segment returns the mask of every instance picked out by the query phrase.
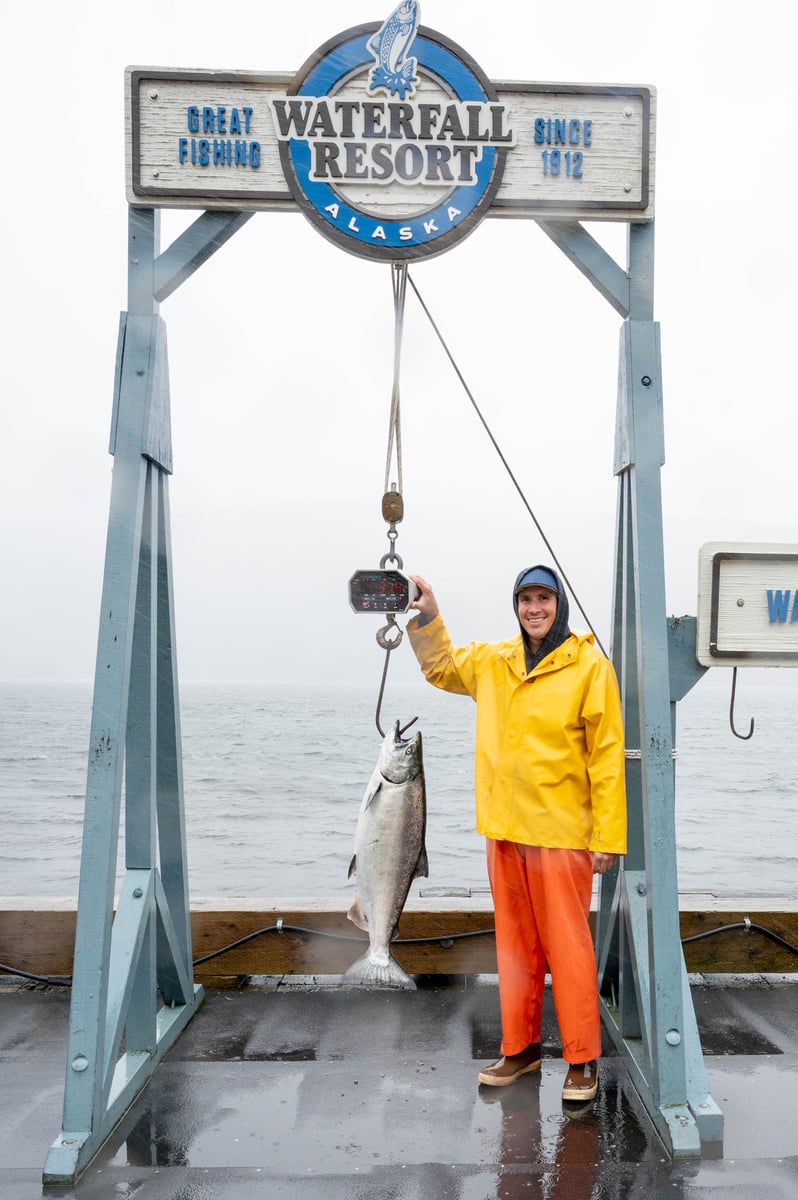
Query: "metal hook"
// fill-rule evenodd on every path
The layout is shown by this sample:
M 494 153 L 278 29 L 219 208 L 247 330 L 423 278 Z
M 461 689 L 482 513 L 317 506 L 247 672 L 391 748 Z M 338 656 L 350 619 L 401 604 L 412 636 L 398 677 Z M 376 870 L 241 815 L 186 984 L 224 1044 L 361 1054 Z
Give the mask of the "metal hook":
M 380 736 L 384 738 L 385 734 L 380 723 L 381 711 L 391 651 L 398 646 L 403 636 L 403 632 L 397 623 L 393 614 L 389 614 L 386 626 L 379 630 L 376 636 L 379 645 L 386 650 L 385 658 L 375 714 L 375 723 Z M 399 730 L 397 721 L 397 730 L 400 737 L 419 717 L 415 717 Z M 388 636 L 392 631 L 394 635 L 392 639 Z
M 380 723 L 380 718 L 388 667 L 390 659 L 391 646 L 387 646 L 383 671 L 378 696 L 377 704 L 375 714 L 375 721 L 376 727 L 381 737 L 384 738 L 385 734 Z
M 733 667 L 731 698 L 730 702 L 729 717 L 730 727 L 733 735 L 742 740 L 748 740 L 753 736 L 755 723 L 753 718 L 750 719 L 750 725 L 748 734 L 738 733 L 735 727 L 734 720 L 734 710 L 736 689 L 737 673 L 737 668 Z
M 380 647 L 389 651 L 393 649 L 399 645 L 403 636 L 403 631 L 397 623 L 393 614 L 389 614 L 386 625 L 376 632 L 376 639 Z

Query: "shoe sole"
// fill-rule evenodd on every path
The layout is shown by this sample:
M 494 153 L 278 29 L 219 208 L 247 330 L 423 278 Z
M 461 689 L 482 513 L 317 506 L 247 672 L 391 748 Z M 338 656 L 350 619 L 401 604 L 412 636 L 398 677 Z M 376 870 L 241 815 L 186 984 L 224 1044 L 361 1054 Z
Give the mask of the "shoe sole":
M 483 1072 L 479 1073 L 478 1078 L 479 1082 L 484 1085 L 497 1087 L 510 1085 L 524 1074 L 539 1070 L 542 1062 L 539 1060 L 522 1068 L 514 1074 L 506 1077 L 490 1076 Z
M 563 1088 L 562 1093 L 562 1099 L 566 1101 L 575 1102 L 588 1102 L 594 1099 L 598 1090 L 597 1082 L 592 1088 L 581 1088 L 577 1089 L 573 1088 Z

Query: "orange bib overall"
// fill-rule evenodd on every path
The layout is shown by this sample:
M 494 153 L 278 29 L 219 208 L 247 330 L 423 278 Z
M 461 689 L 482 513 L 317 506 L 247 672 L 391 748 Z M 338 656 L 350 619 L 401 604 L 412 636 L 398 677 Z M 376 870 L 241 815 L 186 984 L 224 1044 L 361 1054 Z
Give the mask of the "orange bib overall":
M 552 991 L 561 1037 L 563 1058 L 570 1063 L 583 1063 L 601 1056 L 601 1035 L 595 957 L 588 919 L 592 889 L 592 862 L 588 851 L 538 847 L 488 839 L 486 843 L 488 871 L 494 901 L 502 1033 L 502 1055 L 515 1055 L 540 1040 L 542 1007 L 547 963 L 552 982 Z

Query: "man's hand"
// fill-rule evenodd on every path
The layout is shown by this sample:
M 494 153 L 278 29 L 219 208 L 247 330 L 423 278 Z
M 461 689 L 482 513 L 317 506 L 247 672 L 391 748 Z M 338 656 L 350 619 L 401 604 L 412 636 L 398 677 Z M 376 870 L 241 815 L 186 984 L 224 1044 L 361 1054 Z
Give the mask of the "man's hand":
M 617 861 L 618 855 L 612 855 L 600 852 L 590 851 L 593 874 L 598 874 L 600 875 L 613 868 Z
M 422 577 L 412 575 L 408 577 L 416 584 L 420 595 L 410 604 L 410 608 L 418 610 L 421 615 L 421 624 L 426 624 L 439 614 L 438 605 L 431 587 Z

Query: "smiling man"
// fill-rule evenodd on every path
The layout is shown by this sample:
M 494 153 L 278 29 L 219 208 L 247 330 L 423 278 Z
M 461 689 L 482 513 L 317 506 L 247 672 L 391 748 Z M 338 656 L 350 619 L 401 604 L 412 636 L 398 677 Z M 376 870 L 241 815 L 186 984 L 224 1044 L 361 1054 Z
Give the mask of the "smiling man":
M 477 704 L 475 774 L 477 831 L 486 837 L 488 871 L 494 903 L 502 1028 L 501 1058 L 478 1074 L 480 1084 L 505 1087 L 541 1064 L 540 1032 L 545 978 L 548 967 L 567 1070 L 562 1092 L 563 1101 L 590 1101 L 597 1093 L 601 1035 L 594 951 L 588 921 L 593 874 L 604 874 L 626 850 L 626 819 L 621 705 L 613 666 L 594 644 L 593 635 L 570 632 L 568 599 L 558 573 L 540 564 L 520 572 L 513 587 L 513 605 L 521 631 L 505 641 L 452 646 L 430 584 L 414 575 L 419 594 L 411 606 L 419 611 L 406 630 L 427 681 L 444 690 L 473 697 Z
M 557 614 L 557 592 L 543 582 L 523 582 L 515 594 L 516 610 L 525 639 L 531 650 L 536 653 L 544 639 L 551 629 Z M 538 568 L 526 573 L 531 577 L 551 579 L 553 585 L 554 581 L 549 572 L 542 568 Z

